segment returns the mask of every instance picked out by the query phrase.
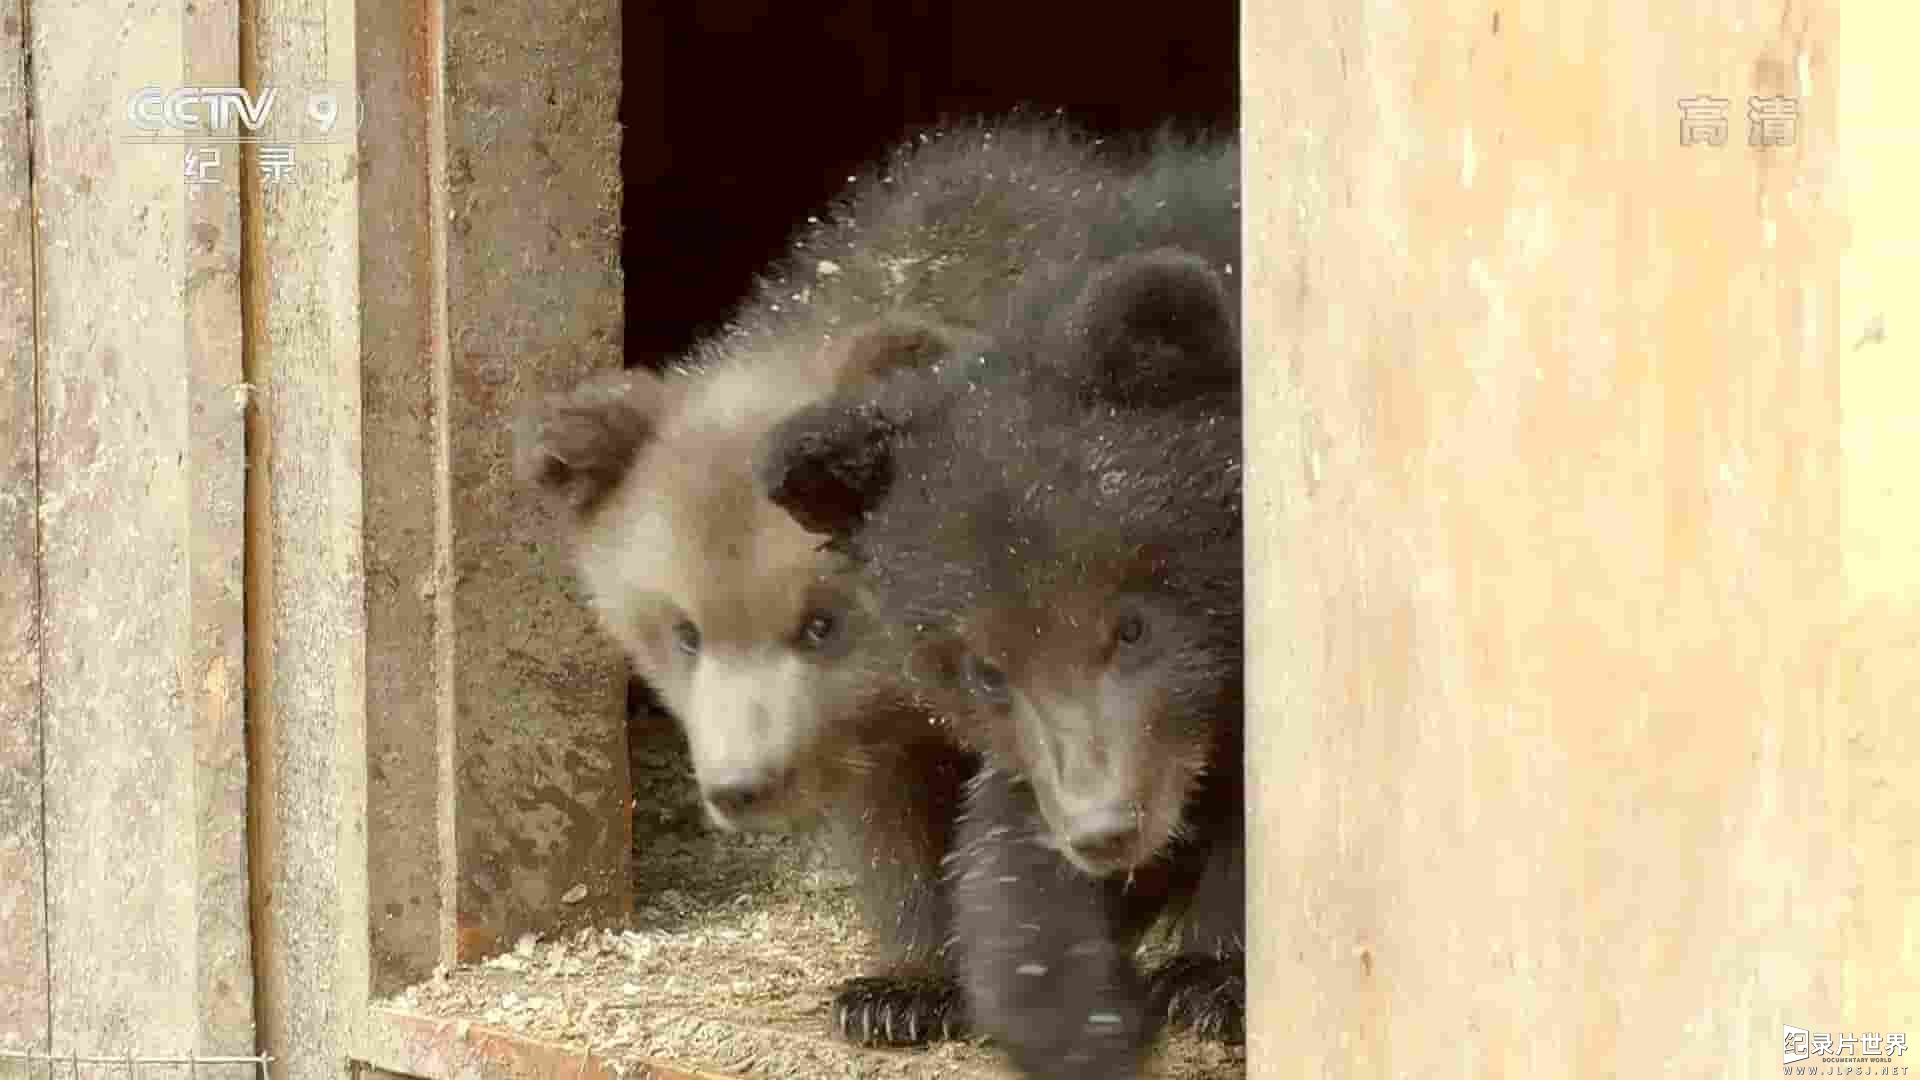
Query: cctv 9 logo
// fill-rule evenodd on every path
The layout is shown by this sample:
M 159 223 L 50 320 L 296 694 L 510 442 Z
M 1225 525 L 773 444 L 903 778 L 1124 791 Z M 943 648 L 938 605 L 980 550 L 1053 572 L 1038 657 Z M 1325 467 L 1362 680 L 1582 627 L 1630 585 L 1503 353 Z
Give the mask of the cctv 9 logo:
M 365 118 L 365 106 L 346 84 L 322 84 L 296 89 L 264 87 L 257 94 L 241 87 L 180 87 L 169 90 L 158 86 L 145 86 L 130 94 L 125 114 L 135 130 L 147 136 L 184 138 L 225 136 L 244 141 L 270 137 L 283 140 L 328 141 L 350 137 Z M 291 112 L 292 131 L 284 126 Z

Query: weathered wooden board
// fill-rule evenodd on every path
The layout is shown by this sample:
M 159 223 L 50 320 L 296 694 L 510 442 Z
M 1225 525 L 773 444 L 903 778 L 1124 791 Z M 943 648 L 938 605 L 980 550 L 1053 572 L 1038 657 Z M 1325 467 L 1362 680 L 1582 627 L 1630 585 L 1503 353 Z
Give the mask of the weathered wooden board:
M 254 990 L 246 845 L 247 774 L 244 609 L 245 418 L 248 396 L 243 380 L 240 186 L 236 178 L 185 200 L 185 283 L 186 377 L 189 389 L 186 523 L 191 578 L 187 699 L 194 717 L 197 907 L 199 1052 L 238 1056 L 255 1053 Z M 185 21 L 183 83 L 201 86 L 239 86 L 239 0 L 195 0 L 177 17 Z
M 620 363 L 622 303 L 619 258 L 619 6 L 598 2 L 562 13 L 534 4 L 475 11 L 360 7 L 361 92 L 370 103 L 362 144 L 361 269 L 368 612 L 369 845 L 374 990 L 385 994 L 433 969 L 507 946 L 518 934 L 622 917 L 631 903 L 623 662 L 578 601 L 545 512 L 518 490 L 507 465 L 511 415 L 524 399 Z
M 237 84 L 235 4 L 216 1 L 187 13 L 135 4 L 33 4 L 28 14 L 38 302 L 38 497 L 49 1006 L 53 1052 L 159 1055 L 249 1052 L 253 1042 L 241 703 L 241 402 L 232 390 L 239 377 L 238 191 L 229 181 L 194 194 L 184 181 L 181 144 L 135 145 L 127 104 L 137 88 Z
M 8 2 L 0 16 L 0 569 L 0 710 L 0 988 L 0 1048 L 46 1050 L 48 1035 L 40 696 L 40 574 L 36 528 L 37 458 L 35 315 L 35 274 L 24 8 Z
M 619 259 L 620 5 L 612 0 L 566 4 L 514 3 L 446 9 L 445 41 L 447 477 L 451 643 L 453 835 L 458 857 L 458 951 L 464 960 L 510 945 L 518 934 L 622 917 L 631 905 L 630 789 L 625 744 L 625 664 L 576 596 L 548 514 L 516 486 L 509 464 L 511 413 L 527 398 L 621 364 L 623 297 Z M 568 904 L 561 899 L 581 886 L 586 896 Z
M 361 134 L 360 244 L 361 330 L 367 632 L 368 841 L 373 993 L 388 994 L 453 960 L 455 853 L 451 841 L 451 755 L 454 707 L 449 654 L 452 640 L 451 591 L 441 586 L 447 552 L 447 464 L 444 257 L 436 254 L 435 237 L 444 234 L 444 203 L 432 172 L 440 154 L 438 22 L 427 5 L 362 4 L 356 8 L 361 99 L 378 105 L 367 110 Z
M 1615 1076 L 1637 1069 L 1778 1076 L 1783 1029 L 1920 1036 L 1920 847 L 1914 788 L 1920 691 L 1920 499 L 1915 498 L 1920 372 L 1900 286 L 1915 264 L 1916 215 L 1902 196 L 1916 165 L 1907 112 L 1919 97 L 1905 9 L 1813 4 L 1248 4 L 1243 47 L 1247 130 L 1250 593 L 1253 809 L 1252 1076 Z M 1786 100 L 1798 113 L 1790 139 L 1751 141 L 1749 97 Z M 1694 141 L 1680 102 L 1708 95 L 1724 102 L 1724 142 Z
M 298 167 L 291 182 L 268 183 L 258 170 L 247 175 L 247 377 L 256 393 L 248 424 L 247 555 L 249 718 L 254 772 L 250 797 L 262 1048 L 277 1059 L 276 1078 L 339 1078 L 364 1015 L 368 983 L 367 704 L 361 383 L 357 112 L 340 101 L 334 128 L 323 135 L 301 125 L 305 109 L 290 109 L 280 135 L 342 140 L 294 144 Z M 356 83 L 355 5 L 344 0 L 277 0 L 251 10 L 240 41 L 254 79 L 302 103 L 324 88 L 345 95 Z

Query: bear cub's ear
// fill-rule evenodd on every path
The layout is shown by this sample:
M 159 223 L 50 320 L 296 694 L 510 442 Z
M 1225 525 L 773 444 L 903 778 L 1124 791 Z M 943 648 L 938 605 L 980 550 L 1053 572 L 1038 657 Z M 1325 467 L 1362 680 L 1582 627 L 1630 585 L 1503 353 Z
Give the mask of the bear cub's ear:
M 893 450 L 919 395 L 939 392 L 941 367 L 983 350 L 986 340 L 976 332 L 911 314 L 893 314 L 854 328 L 837 347 L 843 350 L 834 396 L 787 418 L 766 436 L 761 449 L 756 475 L 762 492 L 806 530 L 843 542 L 859 530 L 867 515 L 886 498 L 894 478 Z
M 1181 405 L 1203 396 L 1236 391 L 1239 385 L 1240 353 L 1236 295 L 1202 257 L 1175 249 L 1161 249 L 1118 258 L 1091 280 L 1066 315 L 1063 363 L 1088 399 L 1125 408 L 1163 408 Z
M 548 395 L 521 413 L 515 423 L 515 465 L 521 482 L 544 494 L 562 499 L 574 514 L 585 513 L 602 500 L 625 475 L 647 442 L 654 437 L 666 395 L 664 381 L 642 369 L 594 375 L 568 391 Z
M 838 397 L 806 409 L 786 419 L 767 436 L 756 474 L 762 491 L 806 530 L 843 542 L 857 532 L 868 514 L 884 500 L 894 479 L 893 449 L 901 428 L 879 402 Z

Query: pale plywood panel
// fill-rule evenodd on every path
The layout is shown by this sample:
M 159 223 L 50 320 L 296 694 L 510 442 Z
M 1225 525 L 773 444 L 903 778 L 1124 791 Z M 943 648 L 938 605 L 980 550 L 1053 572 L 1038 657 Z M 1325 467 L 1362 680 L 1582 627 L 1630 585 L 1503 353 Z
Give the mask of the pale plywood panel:
M 1920 759 L 1920 514 L 1920 380 L 1920 328 L 1912 320 L 1908 276 L 1920 260 L 1920 228 L 1915 227 L 1911 178 L 1920 174 L 1920 145 L 1913 139 L 1910 103 L 1917 84 L 1907 43 L 1920 29 L 1920 18 L 1909 7 L 1882 7 L 1846 10 L 1833 53 L 1846 59 L 1835 73 L 1839 154 L 1850 225 L 1840 264 L 1835 352 L 1842 412 L 1840 493 L 1845 553 L 1847 617 L 1833 639 L 1821 711 L 1846 738 L 1848 770 L 1829 779 L 1842 793 L 1844 834 L 1857 858 L 1857 905 L 1842 928 L 1841 998 L 1831 1016 L 1814 1019 L 1813 1025 L 1841 1024 L 1839 1017 L 1883 1014 L 1920 1028 L 1920 913 L 1920 796 L 1914 769 Z
M 153 1054 L 245 1052 L 252 1044 L 240 683 L 240 430 L 236 188 L 214 188 L 190 203 L 179 147 L 129 145 L 128 98 L 137 87 L 237 82 L 232 3 L 202 4 L 189 16 L 142 6 L 37 3 L 30 10 L 38 304 L 38 448 L 50 1011 L 54 1052 Z
M 1913 217 L 1885 178 L 1912 174 L 1897 103 L 1914 100 L 1911 65 L 1887 55 L 1899 16 L 1819 4 L 1723 13 L 1665 5 L 1250 5 L 1244 47 L 1248 133 L 1251 693 L 1255 786 L 1253 1076 L 1611 1076 L 1639 1066 L 1775 1076 L 1783 1027 L 1906 1032 L 1920 1025 L 1914 989 L 1914 747 L 1916 529 L 1905 463 L 1917 459 L 1911 349 L 1890 324 L 1884 343 L 1854 348 L 1874 313 L 1897 319 L 1895 281 L 1912 262 Z M 1802 99 L 1793 146 L 1749 147 L 1746 97 L 1782 94 Z M 1731 100 L 1726 146 L 1682 146 L 1678 100 L 1703 93 Z

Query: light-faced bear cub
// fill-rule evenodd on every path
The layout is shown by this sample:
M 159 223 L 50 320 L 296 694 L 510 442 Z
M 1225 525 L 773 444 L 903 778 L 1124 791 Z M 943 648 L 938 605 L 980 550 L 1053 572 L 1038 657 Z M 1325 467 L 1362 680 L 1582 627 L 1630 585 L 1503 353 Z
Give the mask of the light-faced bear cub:
M 923 698 L 951 715 L 953 734 L 990 763 L 971 782 L 952 864 L 957 949 L 971 1017 L 1029 1076 L 1105 1078 L 1131 1075 L 1166 1020 L 1233 1042 L 1243 1034 L 1242 590 L 1238 301 L 1227 275 L 1238 261 L 1237 198 L 1223 155 L 1163 159 L 1175 183 L 1210 177 L 1218 198 L 1186 198 L 1173 225 L 1197 253 L 1139 248 L 1174 229 L 1116 229 L 1112 258 L 1091 257 L 1032 282 L 986 343 L 1010 371 L 996 381 L 963 387 L 933 371 L 908 371 L 804 411 L 779 425 L 765 444 L 760 476 L 770 498 L 860 563 L 876 602 L 875 628 L 895 638 Z M 1182 953 L 1146 977 L 1135 968 L 1134 949 L 1155 920 L 1172 914 L 1181 924 Z M 982 344 L 954 336 L 940 363 L 967 364 Z
M 798 237 L 790 256 L 763 278 L 727 330 L 661 375 L 635 370 L 602 376 L 547 399 L 520 420 L 517 453 L 523 474 L 560 504 L 578 578 L 602 622 L 683 729 L 709 818 L 721 828 L 788 831 L 825 823 L 856 880 L 865 920 L 880 949 L 872 973 L 838 987 L 833 1012 L 840 1034 L 860 1043 L 912 1043 L 961 1034 L 966 1024 L 947 955 L 951 905 L 940 880 L 966 783 L 978 760 L 943 736 L 938 717 L 905 691 L 883 635 L 872 635 L 873 601 L 841 552 L 830 551 L 758 490 L 751 467 L 763 435 L 794 412 L 897 367 L 920 367 L 998 309 L 1029 266 L 1063 263 L 1086 248 L 1089 230 L 1125 198 L 1121 167 L 1096 145 L 1053 122 L 960 128 L 909 142 Z

